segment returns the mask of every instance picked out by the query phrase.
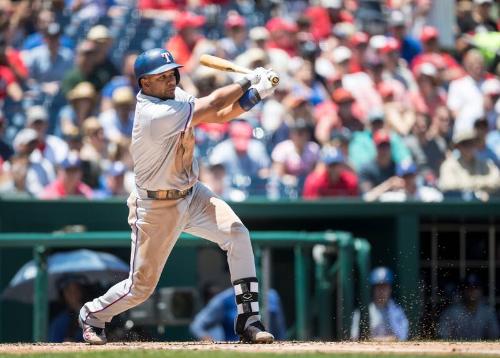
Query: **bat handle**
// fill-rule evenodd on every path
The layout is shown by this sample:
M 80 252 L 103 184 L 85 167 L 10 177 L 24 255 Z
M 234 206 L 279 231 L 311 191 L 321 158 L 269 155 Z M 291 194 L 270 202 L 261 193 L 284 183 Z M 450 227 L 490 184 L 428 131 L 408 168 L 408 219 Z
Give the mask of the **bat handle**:
M 270 74 L 268 78 L 271 83 L 273 86 L 277 86 L 278 85 L 280 80 L 278 76 Z

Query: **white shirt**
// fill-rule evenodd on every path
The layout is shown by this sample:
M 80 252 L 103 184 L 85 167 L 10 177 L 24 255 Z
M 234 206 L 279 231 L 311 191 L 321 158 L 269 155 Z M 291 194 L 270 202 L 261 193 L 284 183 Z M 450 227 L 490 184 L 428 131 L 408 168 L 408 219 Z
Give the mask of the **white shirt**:
M 406 192 L 402 190 L 400 191 L 391 191 L 384 193 L 380 196 L 379 201 L 384 202 L 399 202 L 410 201 L 433 202 L 439 202 L 443 200 L 443 195 L 441 192 L 434 188 L 426 186 L 418 186 L 416 191 L 414 195 L 410 195 Z
M 182 190 L 189 188 L 198 180 L 198 165 L 193 156 L 195 142 L 194 131 L 190 124 L 193 116 L 194 106 L 194 97 L 177 87 L 174 99 L 163 100 L 143 94 L 141 90 L 138 95 L 132 135 L 131 152 L 133 159 L 136 184 L 139 189 L 156 191 L 173 189 Z
M 483 104 L 483 95 L 480 89 L 481 83 L 477 83 L 471 76 L 465 76 L 465 77 L 455 80 L 450 83 L 447 105 L 453 112 L 458 113 L 455 122 L 454 131 L 461 131 L 473 129 L 474 121 L 484 115 Z

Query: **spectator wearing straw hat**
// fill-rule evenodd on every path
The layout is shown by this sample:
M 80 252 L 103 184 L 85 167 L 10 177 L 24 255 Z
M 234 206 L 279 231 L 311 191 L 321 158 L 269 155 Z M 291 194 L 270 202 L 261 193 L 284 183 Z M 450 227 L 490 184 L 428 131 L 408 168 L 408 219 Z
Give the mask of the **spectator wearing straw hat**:
M 103 25 L 96 25 L 90 29 L 87 35 L 87 40 L 93 42 L 95 45 L 96 51 L 94 59 L 96 75 L 100 77 L 105 85 L 112 78 L 120 74 L 120 73 L 109 57 L 109 53 L 113 43 L 113 39 L 107 27 Z
M 99 121 L 103 127 L 105 136 L 111 141 L 118 142 L 124 139 L 130 139 L 132 134 L 134 110 L 136 100 L 131 88 L 129 87 L 120 87 L 113 92 L 112 99 L 113 107 L 99 115 Z
M 461 195 L 471 193 L 481 200 L 488 200 L 488 193 L 496 193 L 500 188 L 500 173 L 498 167 L 490 160 L 478 159 L 477 136 L 474 129 L 455 132 L 453 136 L 453 142 L 457 150 L 457 152 L 447 158 L 443 163 L 440 169 L 439 187 L 444 193 L 448 192 L 450 195 L 457 194 Z
M 67 95 L 67 97 L 69 104 L 62 108 L 59 114 L 59 120 L 58 127 L 56 127 L 56 134 L 63 134 L 74 132 L 73 128 L 79 129 L 85 119 L 93 115 L 95 109 L 97 94 L 93 85 L 89 82 L 81 82 L 70 91 Z

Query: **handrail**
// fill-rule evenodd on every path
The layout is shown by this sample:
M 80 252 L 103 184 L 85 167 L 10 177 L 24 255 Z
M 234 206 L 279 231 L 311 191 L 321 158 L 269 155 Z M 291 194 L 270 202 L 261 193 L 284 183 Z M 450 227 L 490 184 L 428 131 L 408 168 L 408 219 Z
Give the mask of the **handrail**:
M 277 231 L 251 231 L 251 239 L 256 251 L 279 247 L 289 247 L 294 249 L 296 316 L 296 334 L 299 339 L 311 339 L 311 314 L 309 298 L 310 248 L 316 245 L 335 245 L 341 253 L 342 267 L 342 280 L 347 282 L 342 284 L 342 300 L 349 303 L 346 308 L 351 308 L 354 291 L 350 277 L 353 271 L 353 258 L 352 251 L 355 241 L 350 233 L 341 231 L 329 232 Z M 47 263 L 47 249 L 52 248 L 91 247 L 126 247 L 130 245 L 130 231 L 93 231 L 89 232 L 19 233 L 0 233 L 0 248 L 17 247 L 32 247 L 35 261 L 38 269 L 35 281 L 33 340 L 37 342 L 46 340 L 48 316 L 47 284 L 48 280 Z M 212 244 L 208 241 L 200 239 L 191 235 L 183 233 L 175 245 L 183 247 L 197 247 Z M 262 287 L 269 287 L 268 275 L 261 275 Z M 343 321 L 347 316 L 343 313 Z M 260 297 L 266 297 L 265 293 Z

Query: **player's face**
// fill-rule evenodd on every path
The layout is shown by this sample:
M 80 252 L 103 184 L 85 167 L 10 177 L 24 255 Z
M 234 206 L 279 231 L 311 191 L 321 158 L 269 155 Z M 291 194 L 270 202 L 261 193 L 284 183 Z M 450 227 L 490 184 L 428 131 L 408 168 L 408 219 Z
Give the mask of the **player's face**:
M 176 82 L 175 70 L 171 70 L 155 75 L 147 76 L 143 82 L 143 86 L 146 94 L 159 98 L 163 99 L 167 99 L 174 98 L 175 94 Z

